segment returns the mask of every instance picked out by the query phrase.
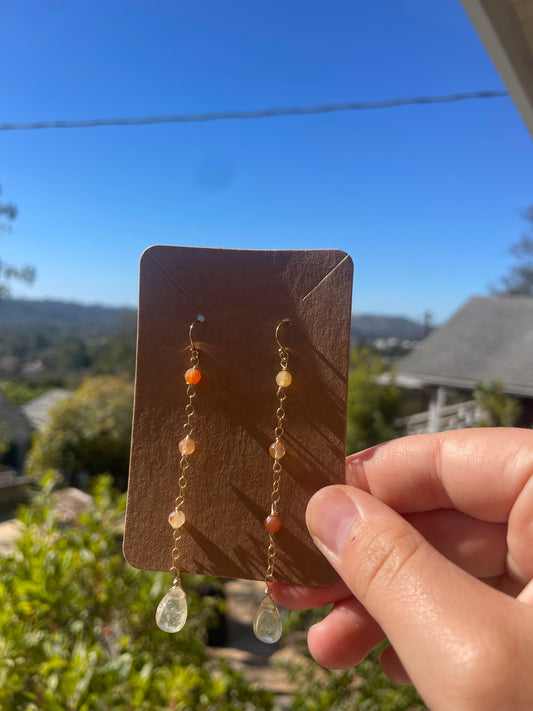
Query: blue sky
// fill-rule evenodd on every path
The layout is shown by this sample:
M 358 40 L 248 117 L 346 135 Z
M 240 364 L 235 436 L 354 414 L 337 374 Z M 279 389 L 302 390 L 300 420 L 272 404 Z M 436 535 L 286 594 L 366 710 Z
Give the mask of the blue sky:
M 506 250 L 527 228 L 520 212 L 533 202 L 533 143 L 510 98 L 441 105 L 407 107 L 387 110 L 211 123 L 8 132 L 0 133 L 0 177 L 5 199 L 15 202 L 21 211 L 11 234 L 0 236 L 0 255 L 5 262 L 34 264 L 39 274 L 33 287 L 16 286 L 15 296 L 135 305 L 137 296 L 138 260 L 145 247 L 156 243 L 255 249 L 340 248 L 350 253 L 355 263 L 354 312 L 400 314 L 420 318 L 427 309 L 441 322 L 472 295 L 486 293 L 513 262 Z M 385 2 L 274 0 L 270 3 L 154 0 L 20 0 L 3 4 L 0 31 L 1 122 L 188 113 L 371 100 L 504 88 L 458 0 L 389 0 Z

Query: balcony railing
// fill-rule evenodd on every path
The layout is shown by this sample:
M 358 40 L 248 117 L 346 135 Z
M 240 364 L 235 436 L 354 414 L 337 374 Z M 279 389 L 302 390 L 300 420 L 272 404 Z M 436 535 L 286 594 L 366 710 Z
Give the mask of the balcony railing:
M 397 420 L 395 424 L 403 429 L 407 435 L 450 430 L 455 429 L 463 429 L 475 426 L 486 417 L 485 411 L 478 405 L 476 401 L 468 401 L 459 404 L 437 408 L 433 407 L 426 411 L 419 413 Z

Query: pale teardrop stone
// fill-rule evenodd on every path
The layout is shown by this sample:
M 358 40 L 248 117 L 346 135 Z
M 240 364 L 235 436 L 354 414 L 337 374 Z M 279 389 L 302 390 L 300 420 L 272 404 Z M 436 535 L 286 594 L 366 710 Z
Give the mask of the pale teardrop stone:
M 276 376 L 276 384 L 280 387 L 289 387 L 292 382 L 292 375 L 288 370 L 283 370 L 278 372 Z
M 280 614 L 278 608 L 268 593 L 260 601 L 253 620 L 253 630 L 256 637 L 262 642 L 271 644 L 276 642 L 280 639 L 282 632 L 282 623 Z
M 170 589 L 168 593 L 163 597 L 158 606 L 156 612 L 156 623 L 159 628 L 165 632 L 174 633 L 180 631 L 185 625 L 187 618 L 187 602 L 185 593 L 181 587 Z

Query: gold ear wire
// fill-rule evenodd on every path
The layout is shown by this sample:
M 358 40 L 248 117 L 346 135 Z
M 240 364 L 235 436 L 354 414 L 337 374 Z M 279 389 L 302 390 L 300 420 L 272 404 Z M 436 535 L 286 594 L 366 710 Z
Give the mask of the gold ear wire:
M 275 330 L 275 338 L 278 345 L 278 352 L 286 352 L 284 346 L 280 343 L 279 338 L 279 331 L 281 327 L 281 326 L 286 324 L 289 325 L 290 323 L 290 319 L 286 318 L 281 321 L 278 324 Z
M 189 339 L 191 348 L 197 349 L 196 348 L 196 346 L 192 338 L 192 333 L 193 329 L 197 322 L 198 323 L 202 323 L 206 320 L 205 319 L 203 315 L 198 315 L 193 323 L 190 325 L 189 330 Z

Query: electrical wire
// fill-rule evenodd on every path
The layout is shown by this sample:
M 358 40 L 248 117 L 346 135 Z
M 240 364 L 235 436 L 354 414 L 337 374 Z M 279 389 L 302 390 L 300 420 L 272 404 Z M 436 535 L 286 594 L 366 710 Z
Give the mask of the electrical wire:
M 66 120 L 11 123 L 0 123 L 0 131 L 30 130 L 56 128 L 88 128 L 102 126 L 130 126 L 169 123 L 195 123 L 212 121 L 254 119 L 288 116 L 321 114 L 338 112 L 385 109 L 413 105 L 422 105 L 457 102 L 468 100 L 507 97 L 509 92 L 502 90 L 480 91 L 438 96 L 429 96 L 402 98 L 378 101 L 338 103 L 304 107 L 284 107 L 259 110 L 213 112 L 197 114 L 180 114 L 157 116 L 122 118 L 102 118 L 82 120 Z

